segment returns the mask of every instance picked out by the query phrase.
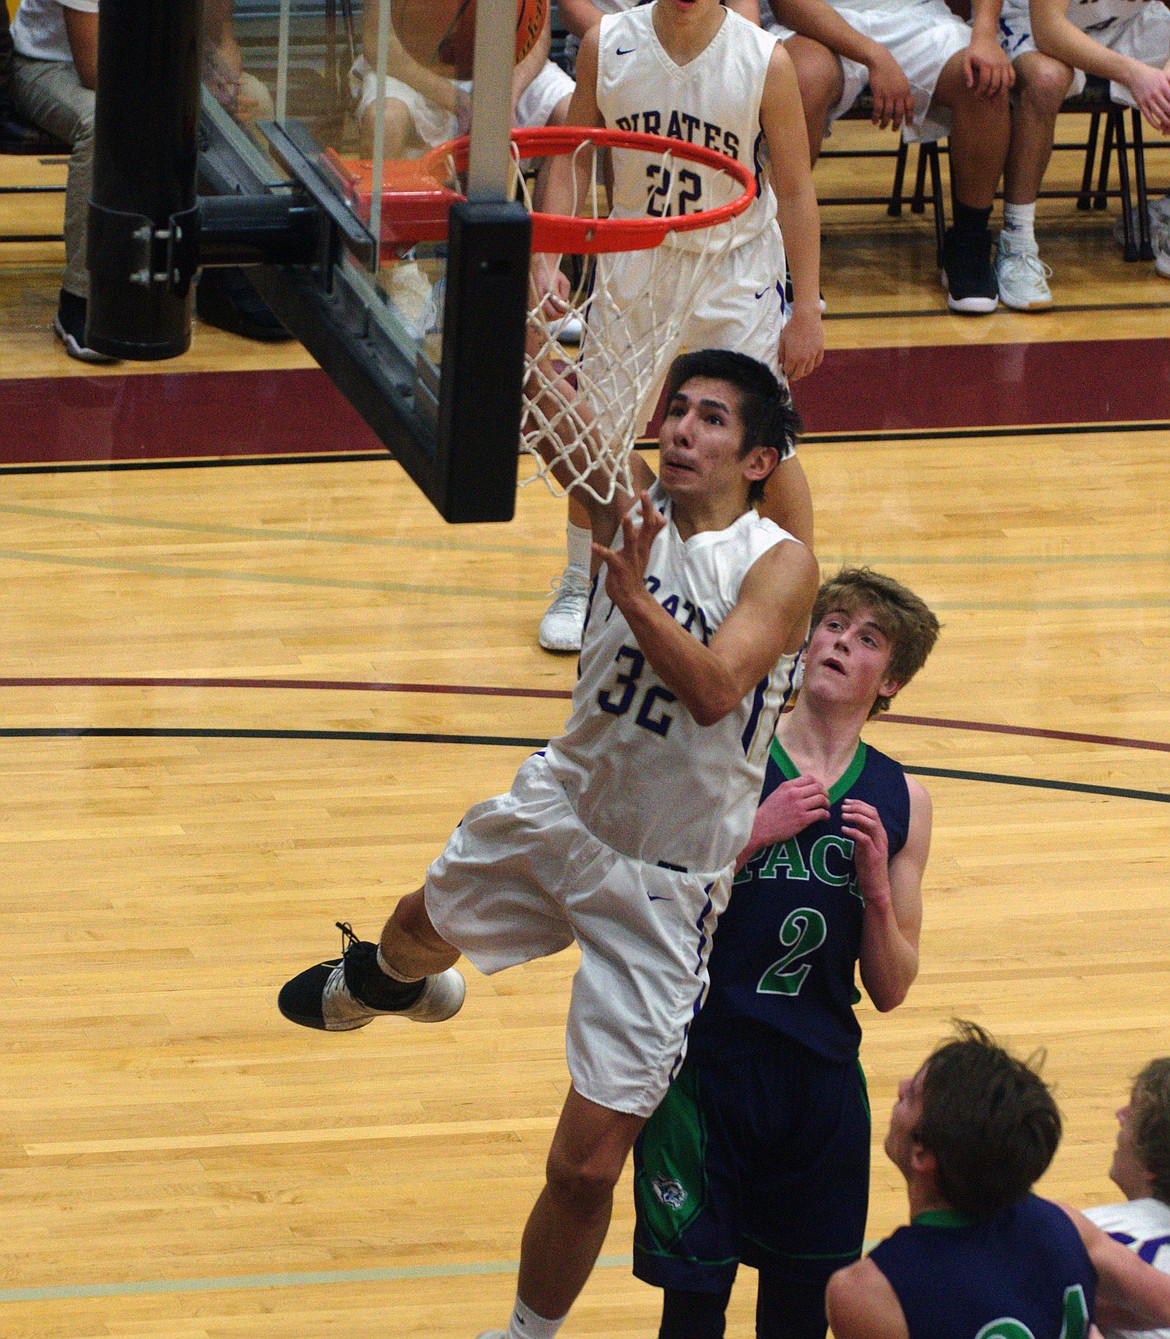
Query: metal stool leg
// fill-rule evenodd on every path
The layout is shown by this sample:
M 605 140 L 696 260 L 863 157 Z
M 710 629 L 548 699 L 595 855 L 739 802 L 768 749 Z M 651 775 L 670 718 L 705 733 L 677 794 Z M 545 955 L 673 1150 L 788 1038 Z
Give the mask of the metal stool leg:
M 1118 164 L 1124 236 L 1124 258 L 1127 262 L 1137 260 L 1139 255 L 1136 224 L 1130 186 L 1128 149 L 1125 129 L 1124 108 L 1117 107 L 1109 112 L 1110 121 L 1114 122 Z
M 900 217 L 902 208 L 904 181 L 908 152 L 908 143 L 900 137 L 893 184 L 890 198 L 887 207 L 887 214 L 892 217 Z
M 1132 109 L 1132 143 L 1136 192 L 1138 256 L 1141 260 L 1153 260 L 1153 254 L 1144 161 L 1144 145 L 1141 115 L 1136 109 Z
M 1091 115 L 1086 145 L 1086 154 L 1080 192 L 1077 198 L 1076 206 L 1078 210 L 1086 211 L 1090 208 L 1091 200 L 1090 195 L 1092 184 L 1093 172 L 1095 164 L 1101 114 L 1094 111 Z

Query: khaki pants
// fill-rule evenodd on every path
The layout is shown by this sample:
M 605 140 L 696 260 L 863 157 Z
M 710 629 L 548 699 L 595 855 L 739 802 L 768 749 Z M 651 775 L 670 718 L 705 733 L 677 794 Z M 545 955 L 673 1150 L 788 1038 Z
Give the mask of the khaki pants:
M 70 62 L 35 60 L 16 54 L 13 61 L 12 103 L 22 117 L 72 145 L 66 190 L 64 228 L 66 264 L 61 288 L 80 297 L 88 298 L 89 279 L 86 261 L 87 213 L 92 181 L 95 93 L 81 85 L 75 66 Z

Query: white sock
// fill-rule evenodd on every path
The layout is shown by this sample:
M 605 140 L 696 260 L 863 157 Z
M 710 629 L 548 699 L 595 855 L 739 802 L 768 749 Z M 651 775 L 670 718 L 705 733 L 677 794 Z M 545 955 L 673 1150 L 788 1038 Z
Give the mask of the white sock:
M 566 528 L 567 552 L 567 566 L 579 568 L 587 579 L 590 570 L 592 555 L 592 532 L 590 528 L 577 526 L 569 522 Z
M 1036 203 L 1025 205 L 1015 204 L 1004 202 L 1004 229 L 1011 233 L 1013 241 L 1035 247 L 1036 243 L 1034 228 Z
M 554 1320 L 550 1320 L 538 1315 L 525 1305 L 517 1294 L 505 1339 L 554 1339 L 561 1327 L 565 1317 Z
M 406 975 L 393 968 L 385 959 L 379 944 L 376 954 L 376 961 L 378 966 L 385 975 L 398 982 L 408 984 L 416 982 L 422 978 L 415 975 Z

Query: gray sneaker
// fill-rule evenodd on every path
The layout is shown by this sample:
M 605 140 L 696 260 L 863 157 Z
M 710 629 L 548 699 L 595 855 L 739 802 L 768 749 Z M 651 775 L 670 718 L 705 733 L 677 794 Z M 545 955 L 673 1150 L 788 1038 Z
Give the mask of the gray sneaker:
M 554 585 L 554 596 L 540 623 L 539 643 L 542 648 L 556 652 L 575 652 L 581 649 L 583 632 L 588 606 L 590 583 L 589 575 L 578 567 L 570 565 Z
M 463 977 L 454 967 L 423 979 L 420 992 L 406 1007 L 394 1009 L 372 1007 L 358 997 L 356 982 L 376 967 L 377 945 L 356 938 L 347 924 L 338 923 L 347 942 L 342 957 L 323 962 L 299 974 L 284 985 L 278 997 L 278 1008 L 286 1018 L 303 1026 L 332 1031 L 352 1030 L 365 1026 L 378 1016 L 397 1016 L 420 1022 L 437 1022 L 446 1020 L 458 1012 L 464 1002 L 465 984 Z
M 1038 249 L 1035 244 L 1021 244 L 1013 238 L 1009 231 L 1000 231 L 995 261 L 995 268 L 1000 300 L 1006 307 L 1022 311 L 1033 310 L 1051 305 L 1053 298 L 1046 279 L 1051 276 L 1052 270 L 1040 260 Z

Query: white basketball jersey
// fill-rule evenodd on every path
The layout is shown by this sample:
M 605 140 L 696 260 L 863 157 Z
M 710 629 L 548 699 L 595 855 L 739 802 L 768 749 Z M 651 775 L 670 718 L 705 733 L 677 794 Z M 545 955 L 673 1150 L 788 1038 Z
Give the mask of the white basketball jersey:
M 611 849 L 647 862 L 713 874 L 733 861 L 749 837 L 776 717 L 790 691 L 796 656 L 786 656 L 723 721 L 701 728 L 652 670 L 623 615 L 604 592 L 605 568 L 593 586 L 572 710 L 563 735 L 549 743 L 546 755 L 551 769 L 585 826 Z M 671 518 L 672 504 L 658 482 L 651 491 L 652 502 L 669 520 L 652 545 L 644 582 L 656 601 L 693 635 L 707 644 L 737 601 L 742 579 L 760 556 L 791 535 L 750 510 L 723 531 L 700 532 L 684 542 Z
M 1067 17 L 1078 28 L 1088 33 L 1097 34 L 1113 26 L 1118 22 L 1130 19 L 1141 11 L 1143 5 L 1153 0 L 1070 0 Z
M 721 227 L 733 230 L 736 245 L 775 225 L 776 202 L 767 172 L 767 147 L 760 124 L 760 107 L 767 72 L 777 38 L 729 10 L 723 10 L 723 23 L 707 47 L 686 65 L 677 65 L 662 47 L 653 26 L 654 4 L 601 18 L 596 101 L 608 128 L 655 134 L 707 147 L 742 163 L 754 173 L 759 194 L 740 219 Z M 720 172 L 678 159 L 672 169 L 664 168 L 658 156 L 622 151 L 613 154 L 614 188 L 611 217 L 670 216 L 712 208 L 739 197 L 740 186 Z M 701 247 L 712 242 L 711 230 L 677 234 L 671 241 L 680 246 Z
M 1144 1198 L 1122 1203 L 1105 1205 L 1084 1210 L 1085 1215 L 1098 1226 L 1137 1253 L 1141 1259 L 1163 1272 L 1170 1274 L 1170 1206 L 1154 1198 Z M 1106 1339 L 1170 1339 L 1170 1328 L 1139 1331 L 1102 1328 Z

